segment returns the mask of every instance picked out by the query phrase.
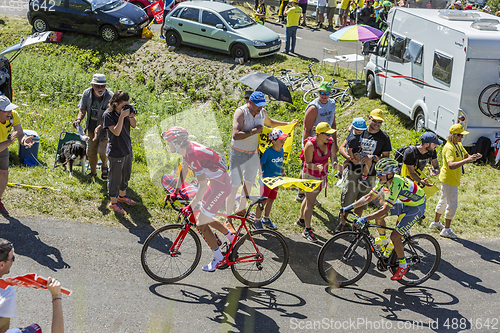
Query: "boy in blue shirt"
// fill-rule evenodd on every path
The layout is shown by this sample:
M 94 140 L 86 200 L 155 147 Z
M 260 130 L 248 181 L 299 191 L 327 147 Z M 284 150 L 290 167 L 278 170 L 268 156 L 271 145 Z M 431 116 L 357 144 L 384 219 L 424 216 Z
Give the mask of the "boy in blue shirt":
M 260 160 L 262 172 L 262 177 L 270 177 L 283 176 L 284 174 L 282 167 L 284 158 L 284 152 L 283 148 L 285 140 L 288 136 L 288 134 L 284 134 L 282 130 L 275 128 L 269 134 L 269 138 L 272 142 L 272 145 L 263 154 Z M 253 224 L 254 229 L 263 229 L 263 226 L 273 230 L 277 229 L 276 225 L 269 219 L 269 215 L 272 208 L 273 203 L 277 196 L 278 190 L 278 186 L 272 189 L 264 185 L 261 185 L 261 195 L 269 198 L 263 203 L 264 207 L 264 216 L 261 220 L 262 211 L 258 205 L 255 216 L 255 221 Z

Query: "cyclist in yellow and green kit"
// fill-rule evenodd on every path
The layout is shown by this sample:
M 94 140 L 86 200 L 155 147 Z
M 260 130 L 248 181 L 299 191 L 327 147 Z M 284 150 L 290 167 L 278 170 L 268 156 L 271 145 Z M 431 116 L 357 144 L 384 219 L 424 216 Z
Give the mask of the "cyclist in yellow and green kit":
M 385 187 L 389 189 L 390 193 L 383 206 L 376 212 L 358 219 L 355 224 L 358 227 L 363 227 L 366 222 L 374 219 L 378 225 L 384 226 L 386 225 L 384 217 L 398 215 L 398 221 L 395 229 L 391 234 L 390 239 L 394 245 L 394 249 L 399 260 L 399 266 L 397 271 L 391 278 L 391 280 L 400 280 L 408 270 L 404 253 L 404 249 L 401 238 L 424 214 L 426 206 L 426 199 L 424 190 L 411 180 L 398 175 L 399 169 L 397 160 L 389 158 L 383 158 L 376 163 L 375 168 L 378 180 L 371 192 L 361 198 L 353 204 L 346 207 L 340 208 L 343 213 L 365 205 L 373 200 L 383 191 Z M 387 245 L 388 241 L 385 234 L 385 229 L 379 227 L 379 234 L 385 245 Z

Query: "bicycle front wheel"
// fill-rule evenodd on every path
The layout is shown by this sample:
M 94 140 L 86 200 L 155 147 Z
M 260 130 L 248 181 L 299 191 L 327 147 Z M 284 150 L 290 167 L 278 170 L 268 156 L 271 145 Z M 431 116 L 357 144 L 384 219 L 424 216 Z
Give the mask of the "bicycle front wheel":
M 181 241 L 182 246 L 178 248 L 177 253 L 172 255 L 170 249 L 172 245 L 177 239 L 183 229 L 183 225 L 179 224 L 173 224 L 164 226 L 156 230 L 148 237 L 143 246 L 141 254 L 141 262 L 144 270 L 150 277 L 156 281 L 164 283 L 172 283 L 180 280 L 191 274 L 198 264 L 201 256 L 201 243 L 198 236 L 191 228 Z
M 317 88 L 324 80 L 324 78 L 320 75 L 312 75 L 314 76 L 307 77 L 301 84 L 301 88 L 303 91 L 307 91 L 313 88 Z
M 438 268 L 441 256 L 441 250 L 439 244 L 435 238 L 427 234 L 418 234 L 403 242 L 405 255 L 408 266 L 408 271 L 398 282 L 407 286 L 415 286 L 424 282 L 430 278 Z M 390 267 L 390 271 L 394 274 L 398 270 L 398 265 L 394 265 Z
M 500 85 L 495 83 L 490 85 L 483 89 L 483 90 L 480 94 L 478 100 L 478 104 L 479 108 L 483 114 L 489 117 L 491 115 L 488 109 L 488 100 L 491 95 L 493 91 L 500 87 Z
M 369 245 L 366 239 L 355 232 L 343 232 L 334 236 L 324 244 L 318 256 L 318 269 L 322 278 L 332 286 L 341 287 L 355 283 L 366 273 L 370 265 L 372 257 L 372 253 Z
M 487 104 L 488 112 L 494 117 L 500 117 L 500 87 L 496 89 L 490 94 Z
M 335 95 L 333 98 L 336 104 L 336 110 L 343 110 L 347 108 L 351 105 L 353 101 L 353 97 L 347 93 L 342 93 Z
M 238 281 L 250 287 L 261 287 L 270 284 L 280 277 L 285 270 L 289 259 L 289 251 L 284 239 L 279 233 L 269 230 L 259 230 L 251 232 L 251 239 L 247 233 L 235 245 L 230 256 L 230 260 L 236 262 L 231 268 L 234 275 Z M 252 242 L 252 238 L 259 250 L 260 256 L 257 252 Z M 261 261 L 252 261 L 252 260 L 263 258 Z

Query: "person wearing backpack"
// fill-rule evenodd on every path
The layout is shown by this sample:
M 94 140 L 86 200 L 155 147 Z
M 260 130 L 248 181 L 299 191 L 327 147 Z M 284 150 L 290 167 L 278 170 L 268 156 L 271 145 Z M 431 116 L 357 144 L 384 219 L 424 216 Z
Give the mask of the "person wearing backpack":
M 440 167 L 437 158 L 436 147 L 441 145 L 444 142 L 438 138 L 435 133 L 429 132 L 421 134 L 421 143 L 418 145 L 409 146 L 404 152 L 403 157 L 403 166 L 401 170 L 401 175 L 409 178 L 418 184 L 425 186 L 433 186 L 433 184 L 429 182 L 427 178 L 421 178 L 422 172 L 430 161 L 433 168 L 430 172 L 431 177 L 440 174 Z
M 461 177 L 464 172 L 463 167 L 466 163 L 471 163 L 482 157 L 480 153 L 468 155 L 461 142 L 464 135 L 470 133 L 463 129 L 462 124 L 454 124 L 449 131 L 450 135 L 447 137 L 447 141 L 442 151 L 443 161 L 443 166 L 440 178 L 442 185 L 441 191 L 442 193 L 436 208 L 435 218 L 429 227 L 441 230 L 440 236 L 452 239 L 458 238 L 451 229 L 451 222 L 456 212 L 458 205 L 458 189 Z M 440 217 L 445 212 L 445 225 L 440 224 Z
M 308 137 L 301 153 L 301 158 L 304 162 L 302 172 L 303 179 L 308 179 L 321 180 L 322 184 L 315 190 L 311 192 L 306 192 L 305 196 L 305 200 L 302 200 L 300 217 L 294 224 L 304 228 L 303 237 L 312 242 L 318 242 L 311 227 L 311 220 L 314 206 L 316 199 L 322 188 L 326 186 L 328 169 L 329 164 L 328 160 L 330 160 L 334 169 L 338 164 L 335 147 L 333 143 L 332 135 L 337 131 L 325 122 L 321 122 L 315 127 L 316 134 L 312 137 Z

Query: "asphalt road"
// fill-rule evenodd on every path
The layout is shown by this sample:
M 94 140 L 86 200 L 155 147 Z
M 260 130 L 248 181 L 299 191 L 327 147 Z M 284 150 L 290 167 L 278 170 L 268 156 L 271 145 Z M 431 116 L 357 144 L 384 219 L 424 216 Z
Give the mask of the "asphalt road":
M 143 272 L 140 262 L 141 247 L 150 230 L 140 230 L 127 218 L 121 219 L 122 227 L 107 227 L 91 224 L 36 217 L 4 219 L 0 217 L 0 236 L 14 242 L 16 258 L 9 277 L 31 273 L 58 278 L 74 294 L 63 297 L 66 332 L 313 332 L 331 331 L 350 332 L 398 331 L 403 332 L 419 331 L 452 332 L 470 330 L 478 332 L 499 332 L 498 298 L 500 265 L 500 239 L 449 240 L 440 238 L 443 256 L 438 270 L 429 281 L 415 288 L 405 288 L 389 279 L 389 273 L 379 273 L 373 264 L 367 275 L 355 285 L 344 289 L 330 289 L 318 274 L 316 262 L 319 246 L 305 241 L 298 233 L 287 239 L 291 257 L 287 270 L 277 281 L 266 288 L 250 289 L 240 284 L 228 270 L 205 274 L 200 267 L 211 260 L 211 253 L 204 243 L 202 261 L 193 274 L 176 284 L 162 285 L 152 280 Z M 18 300 L 18 318 L 13 320 L 13 325 L 25 326 L 34 322 L 41 324 L 44 331 L 49 331 L 50 299 L 48 291 L 16 287 Z M 489 330 L 485 325 L 487 319 L 489 324 Z

